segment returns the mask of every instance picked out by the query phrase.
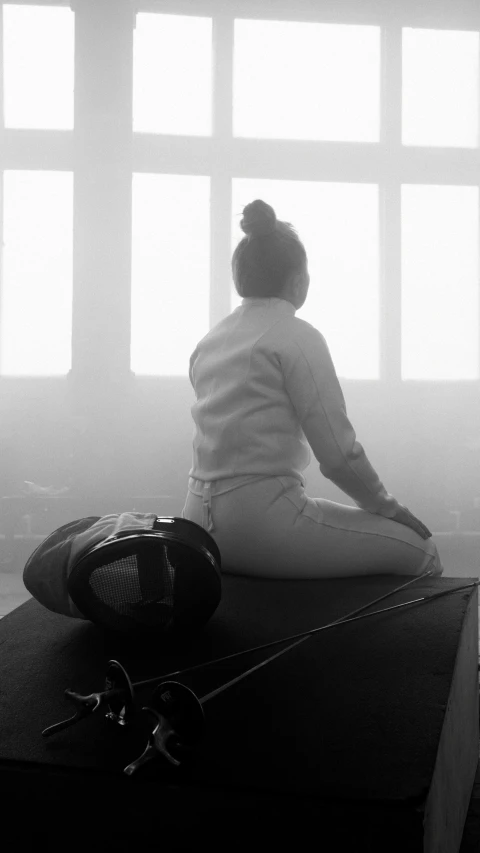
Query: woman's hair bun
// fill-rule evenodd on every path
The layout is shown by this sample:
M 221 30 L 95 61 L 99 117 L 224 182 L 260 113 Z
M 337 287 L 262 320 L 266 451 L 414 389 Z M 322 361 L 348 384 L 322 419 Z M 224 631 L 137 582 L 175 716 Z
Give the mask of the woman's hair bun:
M 277 218 L 273 208 L 262 200 L 257 199 L 246 206 L 243 211 L 243 217 L 240 223 L 240 227 L 248 237 L 256 237 L 265 236 L 274 232 L 276 229 Z

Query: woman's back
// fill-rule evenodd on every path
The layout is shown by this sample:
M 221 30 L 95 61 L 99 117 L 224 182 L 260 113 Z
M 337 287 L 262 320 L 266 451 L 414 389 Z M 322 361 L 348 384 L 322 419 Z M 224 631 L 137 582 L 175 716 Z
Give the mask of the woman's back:
M 191 359 L 190 375 L 197 399 L 191 410 L 196 428 L 194 442 L 194 463 L 189 475 L 202 480 L 215 480 L 245 475 L 294 476 L 303 481 L 301 471 L 308 465 L 310 453 L 285 383 L 284 366 L 288 358 L 288 350 L 304 337 L 309 325 L 295 317 L 295 307 L 285 300 L 276 298 L 243 299 L 242 305 L 220 323 L 200 342 Z

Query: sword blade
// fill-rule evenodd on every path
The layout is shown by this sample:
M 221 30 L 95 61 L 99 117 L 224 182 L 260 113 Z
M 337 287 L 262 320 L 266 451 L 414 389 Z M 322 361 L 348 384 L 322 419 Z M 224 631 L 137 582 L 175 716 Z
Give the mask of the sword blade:
M 480 585 L 480 580 L 470 584 L 443 591 L 431 596 L 426 596 L 378 610 L 368 614 L 359 615 L 352 618 L 347 618 L 330 623 L 322 627 L 313 630 L 306 635 L 302 636 L 286 648 L 275 654 L 231 680 L 222 685 L 204 696 L 199 700 L 202 705 L 233 686 L 245 678 L 249 675 L 318 633 L 329 629 L 335 627 L 339 624 L 347 623 L 369 618 L 379 614 L 395 610 L 422 602 L 430 601 L 454 592 Z
M 300 634 L 290 636 L 275 640 L 265 644 L 228 655 L 186 668 L 172 672 L 153 678 L 134 683 L 133 686 L 138 689 L 144 687 L 154 684 L 163 679 L 171 678 L 177 676 L 189 674 L 217 664 L 232 660 L 237 658 L 263 649 L 267 649 L 298 638 L 298 637 L 309 636 L 313 631 L 305 631 Z M 412 579 L 377 598 L 339 618 L 330 624 L 332 625 L 340 623 L 378 603 L 392 596 L 397 592 L 433 574 L 433 570 L 429 570 L 422 574 Z M 317 630 L 324 630 L 324 627 Z

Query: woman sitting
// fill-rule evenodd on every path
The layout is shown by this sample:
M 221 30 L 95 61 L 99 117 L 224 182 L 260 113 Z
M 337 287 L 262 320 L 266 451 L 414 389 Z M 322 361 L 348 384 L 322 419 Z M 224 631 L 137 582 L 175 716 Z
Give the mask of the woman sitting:
M 245 207 L 241 226 L 246 236 L 238 243 L 232 258 L 233 280 L 243 303 L 201 339 L 190 359 L 190 379 L 197 397 L 191 411 L 195 425 L 193 459 L 183 516 L 207 528 L 219 546 L 224 572 L 275 578 L 324 578 L 377 574 L 419 575 L 431 568 L 437 575 L 443 572 L 437 549 L 426 526 L 387 492 L 366 455 L 347 416 L 344 398 L 325 339 L 315 327 L 294 315 L 306 300 L 310 282 L 305 249 L 292 225 L 277 220 L 273 207 L 258 199 Z M 354 507 L 306 495 L 303 472 L 310 462 L 309 444 L 323 473 L 356 503 Z

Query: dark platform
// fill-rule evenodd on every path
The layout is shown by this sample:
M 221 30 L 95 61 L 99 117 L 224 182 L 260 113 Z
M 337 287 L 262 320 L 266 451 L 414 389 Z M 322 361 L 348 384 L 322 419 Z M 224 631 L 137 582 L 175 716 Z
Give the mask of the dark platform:
M 220 607 L 201 635 L 176 649 L 163 645 L 147 648 L 102 632 L 97 626 L 55 615 L 32 599 L 0 621 L 0 794 L 4 821 L 15 809 L 27 816 L 15 830 L 13 850 L 78 850 L 87 843 L 90 849 L 186 851 L 327 850 L 453 853 L 459 846 L 478 759 L 478 588 L 326 631 L 304 643 L 205 705 L 206 734 L 191 763 L 177 770 L 158 761 L 129 779 L 121 772 L 145 747 L 144 731 L 111 726 L 98 714 L 46 740 L 40 730 L 74 713 L 63 694 L 67 687 L 84 694 L 103 689 L 106 661 L 117 658 L 136 681 L 224 655 L 330 622 L 408 580 L 404 577 L 384 576 L 315 581 L 276 581 L 226 576 Z M 181 680 L 201 696 L 269 655 L 271 650 Z M 419 582 L 373 608 L 385 607 L 466 583 L 474 579 L 438 578 Z M 152 690 L 146 689 L 137 695 L 137 708 L 145 704 Z

